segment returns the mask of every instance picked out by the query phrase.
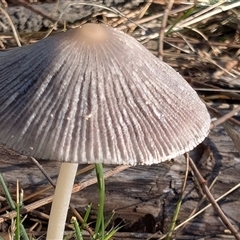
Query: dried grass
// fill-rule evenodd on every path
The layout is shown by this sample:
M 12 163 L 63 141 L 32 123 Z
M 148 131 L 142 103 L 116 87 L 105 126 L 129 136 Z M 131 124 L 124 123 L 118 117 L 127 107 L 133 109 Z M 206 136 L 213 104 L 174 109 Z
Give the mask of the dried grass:
M 50 17 L 47 19 L 53 22 L 48 29 L 35 33 L 27 33 L 21 32 L 16 28 L 12 27 L 14 34 L 10 33 L 0 33 L 0 49 L 5 50 L 20 44 L 28 44 L 36 41 L 46 36 L 53 31 L 62 31 L 63 27 L 70 28 L 75 27 L 87 21 L 98 21 L 103 22 L 120 29 L 132 35 L 156 55 L 160 57 L 182 74 L 185 78 L 199 93 L 202 99 L 206 101 L 210 112 L 216 119 L 222 118 L 212 123 L 215 129 L 220 122 L 235 146 L 239 154 L 239 141 L 240 137 L 239 128 L 239 111 L 240 61 L 239 57 L 240 51 L 240 2 L 232 0 L 213 1 L 207 0 L 190 1 L 182 0 L 169 1 L 161 0 L 153 0 L 131 8 L 131 4 L 126 7 L 118 6 L 118 11 L 112 5 L 111 9 L 101 9 L 92 15 L 71 23 L 68 22 L 64 23 L 61 18 L 57 19 Z M 151 239 L 152 235 L 144 233 L 140 236 L 129 233 L 120 233 L 116 235 L 116 239 L 124 237 L 124 239 Z M 38 206 L 36 201 L 28 206 L 35 206 L 29 210 L 41 215 L 40 211 L 35 210 Z M 226 239 L 226 235 L 219 235 L 214 239 Z M 155 237 L 161 239 L 161 233 L 157 232 Z M 22 5 L 27 4 L 23 1 L 15 1 Z M 227 113 L 236 106 L 236 111 L 231 111 L 230 115 Z M 34 10 L 34 5 L 27 5 L 30 9 Z M 1 11 L 5 13 L 5 6 L 1 6 Z M 48 12 L 43 12 L 44 16 L 50 16 Z M 186 236 L 179 239 L 190 239 Z M 240 186 L 237 183 L 234 190 Z M 211 185 L 207 181 L 205 185 Z M 46 197 L 43 201 L 48 202 Z

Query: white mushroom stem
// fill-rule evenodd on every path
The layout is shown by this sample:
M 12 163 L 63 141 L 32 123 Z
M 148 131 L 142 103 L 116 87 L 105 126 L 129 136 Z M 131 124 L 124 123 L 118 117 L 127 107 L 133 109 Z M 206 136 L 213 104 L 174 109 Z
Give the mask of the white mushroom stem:
M 58 178 L 51 209 L 49 222 L 47 232 L 47 240 L 62 240 L 63 238 L 65 226 L 70 200 L 73 186 L 76 174 L 78 167 L 78 163 L 73 163 L 65 162 L 61 164 L 61 166 Z

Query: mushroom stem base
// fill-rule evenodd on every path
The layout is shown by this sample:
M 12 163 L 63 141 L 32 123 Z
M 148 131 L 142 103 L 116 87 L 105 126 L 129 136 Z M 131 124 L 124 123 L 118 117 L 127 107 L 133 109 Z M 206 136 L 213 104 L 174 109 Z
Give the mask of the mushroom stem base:
M 59 240 L 63 239 L 64 232 L 66 219 L 70 201 L 73 186 L 76 174 L 78 167 L 78 163 L 70 163 L 65 162 L 61 164 L 61 166 L 56 186 L 52 205 L 51 209 L 50 216 L 47 233 L 47 240 Z

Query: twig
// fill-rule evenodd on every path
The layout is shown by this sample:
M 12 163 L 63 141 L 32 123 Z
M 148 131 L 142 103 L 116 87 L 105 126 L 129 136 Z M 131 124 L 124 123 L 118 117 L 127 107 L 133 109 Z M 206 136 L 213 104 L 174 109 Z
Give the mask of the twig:
M 135 20 L 134 23 L 131 23 L 118 27 L 118 29 L 123 30 L 128 29 L 126 28 L 131 28 L 135 23 L 140 24 L 146 23 L 159 18 L 163 16 L 165 14 L 163 13 L 159 13 L 149 16 L 143 18 L 138 20 Z M 176 14 L 183 11 L 187 10 L 192 7 L 192 5 L 188 5 L 186 6 L 180 7 L 176 9 L 171 10 L 169 14 L 170 15 Z M 159 36 L 159 33 L 155 33 L 146 36 L 151 36 L 151 39 Z M 144 35 L 143 38 L 147 38 Z
M 218 111 L 212 107 L 211 107 L 207 105 L 206 105 L 210 113 L 211 113 L 215 116 L 220 118 L 223 117 L 223 114 L 222 114 Z M 240 122 L 237 120 L 232 118 L 228 118 L 227 120 L 232 123 L 240 127 Z M 212 128 L 215 126 L 213 125 L 210 127 Z
M 197 213 L 197 210 L 199 207 L 200 206 L 203 204 L 206 199 L 206 195 L 204 194 L 200 200 L 197 205 L 194 209 L 189 216 L 189 218 L 193 216 L 193 215 Z M 210 191 L 216 182 L 219 176 L 218 174 L 214 179 L 209 187 Z M 178 231 L 176 234 L 184 229 L 186 225 L 183 225 Z M 212 204 L 208 205 L 211 206 L 211 205 Z M 176 229 L 177 228 L 173 229 L 176 230 Z M 188 155 L 189 157 L 189 154 Z
M 163 44 L 164 40 L 163 42 L 166 27 L 167 23 L 168 16 L 170 12 L 170 11 L 172 8 L 174 1 L 175 0 L 169 0 L 167 7 L 166 7 L 162 21 L 162 23 L 159 35 L 158 48 L 158 56 L 160 60 L 163 60 Z
M 8 7 L 8 2 L 7 4 L 6 0 L 1 0 L 0 3 L 0 5 L 3 4 L 4 8 Z
M 39 169 L 41 171 L 48 181 L 52 186 L 53 187 L 55 188 L 55 184 L 51 178 L 47 173 L 43 167 L 39 163 L 35 158 L 31 157 L 30 158 L 35 165 L 37 165 L 37 166 Z
M 145 14 L 151 5 L 153 1 L 154 0 L 149 0 L 149 2 L 148 0 L 143 8 L 142 8 L 138 17 L 138 19 L 141 19 Z
M 209 190 L 209 188 L 207 187 L 205 179 L 202 176 L 198 170 L 195 164 L 191 158 L 189 158 L 189 164 L 191 168 L 199 182 L 200 186 L 201 185 L 204 192 L 205 193 L 207 198 L 212 205 L 215 210 L 218 214 L 220 218 L 225 225 L 231 232 L 235 237 L 238 240 L 240 240 L 240 235 L 238 232 L 230 222 L 222 210 L 219 206 Z
M 221 117 L 216 120 L 212 122 L 213 127 L 215 127 L 225 122 L 233 116 L 240 111 L 240 106 L 239 106 L 235 108 L 231 111 Z
M 8 21 L 10 25 L 15 39 L 18 46 L 19 47 L 21 47 L 21 43 L 19 39 L 20 39 L 20 38 L 12 21 L 8 13 L 0 6 L 0 10 L 2 13 L 3 14 L 4 14 Z
M 186 224 L 187 223 L 196 217 L 207 209 L 213 205 L 211 203 L 209 204 L 203 208 L 187 219 L 175 227 L 174 231 L 175 231 Z M 239 183 L 221 196 L 214 201 L 218 202 L 219 201 L 230 194 L 231 193 L 235 191 L 236 189 L 240 188 L 240 183 Z M 160 239 L 159 237 L 159 240 L 163 239 L 170 233 L 167 233 L 163 235 L 162 235 Z M 151 237 L 152 238 L 146 239 L 148 240 L 152 239 L 155 235 L 154 233 Z
M 194 90 L 198 91 L 202 91 L 215 92 L 222 92 L 226 94 L 227 93 L 240 93 L 240 90 L 236 89 L 231 89 L 215 88 L 202 88 L 194 87 Z M 234 97 L 237 97 L 238 96 L 237 100 L 240 100 L 240 98 L 238 94 L 234 95 Z M 233 98 L 233 96 L 230 97 Z
M 53 195 L 51 195 L 51 196 L 41 199 L 23 207 L 21 213 L 24 214 L 29 212 L 33 210 L 43 206 L 52 202 L 53 198 Z M 96 183 L 97 183 L 97 178 L 95 177 L 92 178 L 84 182 L 77 184 L 73 187 L 72 193 L 76 193 L 85 188 Z M 105 179 L 118 173 L 130 167 L 131 166 L 127 166 L 123 165 L 125 166 L 119 166 L 110 170 L 103 174 Z M 16 217 L 16 211 L 11 211 L 11 212 L 4 214 L 0 216 L 0 223 L 1 223 L 9 219 Z
M 141 8 L 139 15 L 137 17 L 138 20 L 142 19 L 145 14 L 151 5 L 152 4 L 152 0 L 149 1 L 148 0 L 142 9 Z M 132 27 L 128 27 L 130 28 L 130 31 L 127 33 L 131 35 L 134 31 L 136 29 L 137 25 L 137 23 L 139 27 L 140 25 L 138 24 L 136 20 L 135 20 L 133 25 L 132 23 Z

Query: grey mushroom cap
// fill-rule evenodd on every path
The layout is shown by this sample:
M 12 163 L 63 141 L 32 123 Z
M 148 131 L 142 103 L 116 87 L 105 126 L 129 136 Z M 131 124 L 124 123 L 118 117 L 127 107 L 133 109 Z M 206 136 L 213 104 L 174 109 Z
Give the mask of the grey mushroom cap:
M 209 132 L 210 124 L 210 117 L 204 104 L 188 83 L 172 68 L 154 56 L 133 38 L 115 29 L 104 25 L 86 24 L 80 28 L 72 30 L 49 37 L 34 44 L 0 53 L 0 142 L 21 153 L 43 159 L 51 159 L 60 161 L 86 163 L 124 164 L 130 165 L 158 163 L 173 158 L 190 150 L 203 141 Z

